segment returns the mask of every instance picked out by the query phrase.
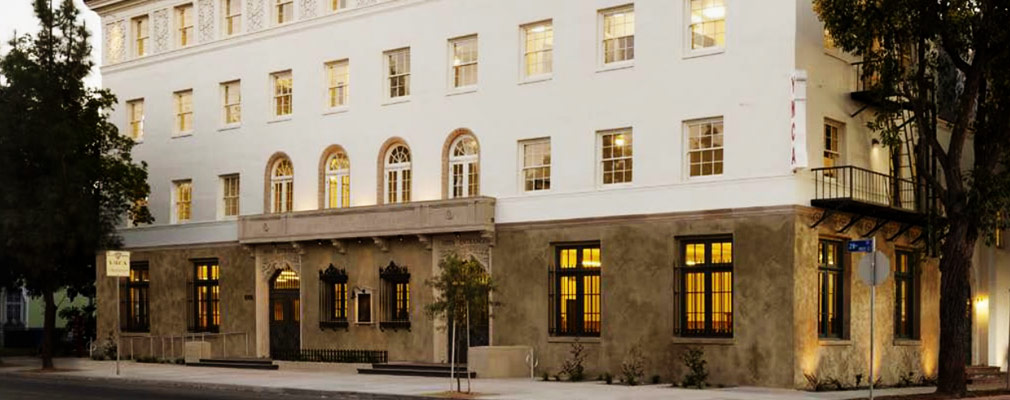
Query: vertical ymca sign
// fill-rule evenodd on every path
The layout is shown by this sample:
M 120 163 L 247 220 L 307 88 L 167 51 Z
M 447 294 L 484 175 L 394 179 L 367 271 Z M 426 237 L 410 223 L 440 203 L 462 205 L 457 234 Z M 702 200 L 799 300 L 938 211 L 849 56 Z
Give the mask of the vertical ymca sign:
M 120 293 L 119 286 L 120 278 L 130 276 L 130 252 L 126 251 L 107 251 L 105 255 L 107 277 L 112 277 L 116 283 L 115 287 L 117 316 L 116 321 L 116 375 L 120 375 L 120 352 L 121 346 L 120 333 L 121 327 L 119 321 L 121 321 L 120 308 Z
M 808 167 L 807 146 L 807 72 L 804 70 L 797 70 L 792 73 L 791 82 L 791 155 L 790 166 L 794 172 L 799 169 Z

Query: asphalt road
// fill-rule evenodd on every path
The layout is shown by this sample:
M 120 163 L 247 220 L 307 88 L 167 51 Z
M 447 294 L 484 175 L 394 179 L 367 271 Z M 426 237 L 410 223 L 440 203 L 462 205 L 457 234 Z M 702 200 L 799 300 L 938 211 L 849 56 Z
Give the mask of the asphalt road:
M 199 399 L 222 400 L 250 400 L 263 399 L 282 400 L 335 399 L 396 399 L 400 397 L 382 395 L 376 396 L 353 394 L 330 394 L 324 395 L 292 394 L 273 392 L 260 392 L 237 389 L 231 390 L 166 385 L 119 382 L 112 380 L 72 380 L 42 377 L 28 377 L 21 375 L 8 375 L 0 374 L 0 400 L 102 400 L 119 399 L 142 400 L 194 400 Z M 413 397 L 402 397 L 406 399 L 417 399 Z

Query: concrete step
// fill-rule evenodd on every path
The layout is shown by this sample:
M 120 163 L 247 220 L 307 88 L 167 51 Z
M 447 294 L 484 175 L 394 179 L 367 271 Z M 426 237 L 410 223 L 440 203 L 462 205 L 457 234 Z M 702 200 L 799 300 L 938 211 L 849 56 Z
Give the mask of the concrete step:
M 453 370 L 449 364 L 429 363 L 394 362 L 392 363 L 372 363 L 372 369 L 410 369 L 419 370 L 448 371 Z M 458 364 L 454 369 L 458 372 L 466 371 L 466 364 Z
M 273 364 L 273 360 L 269 359 L 257 358 L 229 358 L 227 359 L 200 359 L 200 362 L 217 363 L 247 364 L 265 364 L 269 365 Z
M 447 364 L 419 363 L 376 363 L 370 368 L 358 368 L 358 374 L 384 375 L 403 376 L 436 377 L 466 376 L 465 366 L 456 366 L 454 375 L 452 374 L 453 368 Z M 476 372 L 470 372 L 470 378 L 476 377 Z
M 203 367 L 229 368 L 242 369 L 276 370 L 280 367 L 272 362 L 272 360 L 264 359 L 202 359 L 196 363 L 187 363 L 186 366 Z

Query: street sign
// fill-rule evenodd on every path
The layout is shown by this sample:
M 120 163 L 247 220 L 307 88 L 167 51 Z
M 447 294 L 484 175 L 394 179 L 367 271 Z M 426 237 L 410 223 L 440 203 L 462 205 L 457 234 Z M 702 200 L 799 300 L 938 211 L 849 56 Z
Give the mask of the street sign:
M 882 283 L 888 278 L 890 270 L 890 261 L 886 255 L 880 251 L 876 251 L 861 258 L 858 267 L 858 272 L 861 279 L 867 284 L 871 286 L 876 286 Z M 874 266 L 874 261 L 876 265 Z
M 853 240 L 848 242 L 848 252 L 861 252 L 868 253 L 874 251 L 874 246 L 873 239 L 863 239 L 859 240 Z
M 130 252 L 126 251 L 106 251 L 106 275 L 109 277 L 129 277 L 130 269 Z

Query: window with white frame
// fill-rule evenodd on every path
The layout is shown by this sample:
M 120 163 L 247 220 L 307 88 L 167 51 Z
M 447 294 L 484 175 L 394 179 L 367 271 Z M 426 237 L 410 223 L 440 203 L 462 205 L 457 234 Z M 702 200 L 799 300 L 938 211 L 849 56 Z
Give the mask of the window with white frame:
M 478 81 L 478 39 L 477 34 L 465 37 L 453 39 L 449 41 L 451 60 L 452 88 L 461 88 L 475 86 Z
M 228 82 L 222 83 L 221 88 L 223 121 L 225 125 L 239 124 L 241 121 L 241 84 L 240 79 Z
M 841 162 L 842 156 L 841 145 L 842 141 L 841 136 L 843 130 L 841 123 L 829 119 L 825 119 L 824 126 L 824 140 L 823 167 L 828 168 L 838 166 Z
M 174 205 L 172 222 L 177 223 L 188 222 L 191 218 L 192 186 L 191 180 L 181 180 L 173 182 L 174 189 L 173 198 Z
M 473 136 L 467 134 L 456 139 L 451 145 L 449 160 L 449 198 L 455 198 L 470 197 L 479 195 L 479 149 L 477 141 Z
M 334 108 L 344 106 L 348 104 L 349 96 L 349 60 L 343 60 L 326 63 L 325 65 L 328 92 L 327 101 L 328 108 Z
M 633 4 L 600 11 L 602 22 L 602 47 L 603 63 L 608 64 L 625 61 L 634 60 L 634 47 L 635 21 Z
M 716 49 L 725 47 L 725 38 L 726 26 L 725 22 L 726 14 L 725 0 L 689 0 L 689 16 L 690 20 L 688 31 L 690 39 L 689 49 L 693 51 L 708 49 Z
M 225 36 L 233 35 L 242 32 L 242 0 L 221 0 L 222 19 L 222 31 Z
M 192 99 L 193 90 L 182 90 L 174 93 L 175 113 L 175 134 L 185 134 L 192 131 L 193 116 Z
M 349 172 L 350 164 L 348 156 L 343 151 L 337 151 L 330 155 L 326 161 L 325 180 L 325 190 L 326 208 L 344 208 L 350 206 L 350 176 Z
M 335 12 L 346 8 L 347 7 L 346 2 L 348 0 L 330 0 L 330 5 L 331 11 Z
M 222 204 L 221 215 L 227 218 L 238 216 L 240 211 L 240 178 L 239 174 L 221 175 L 220 177 L 222 198 Z
M 130 137 L 138 142 L 143 139 L 144 131 L 144 99 L 136 99 L 127 102 L 127 108 Z
M 291 115 L 293 111 L 293 97 L 292 92 L 293 78 L 290 70 L 271 74 L 272 78 L 274 105 L 274 116 L 279 117 Z
M 149 23 L 149 18 L 147 15 L 144 15 L 133 18 L 132 22 L 134 34 L 134 50 L 135 56 L 140 57 L 147 55 L 148 51 L 147 45 L 149 41 L 150 32 Z
M 522 158 L 522 169 L 521 174 L 523 182 L 523 191 L 528 192 L 547 190 L 551 189 L 551 146 L 549 138 L 521 141 L 520 143 Z
M 523 56 L 522 77 L 529 78 L 548 75 L 552 73 L 553 57 L 552 53 L 553 49 L 553 31 L 552 20 L 525 25 L 521 27 L 523 38 L 522 42 L 523 46 Z
M 632 182 L 633 174 L 633 159 L 632 128 L 603 131 L 598 133 L 599 141 L 599 159 L 602 185 L 606 185 Z
M 719 175 L 723 174 L 723 118 L 718 118 L 690 121 L 686 123 L 688 147 L 688 158 L 689 176 L 693 177 Z
M 177 47 L 184 47 L 192 44 L 195 39 L 194 34 L 193 4 L 191 3 L 175 7 L 176 41 Z
M 404 48 L 402 49 L 388 51 L 384 53 L 386 71 L 387 71 L 387 81 L 388 97 L 391 98 L 405 97 L 410 95 L 410 48 Z
M 293 211 L 293 167 L 291 163 L 286 157 L 275 162 L 271 172 L 271 213 L 284 213 Z
M 294 16 L 294 0 L 274 0 L 274 4 L 275 24 L 280 25 L 292 21 Z
M 385 199 L 386 203 L 405 203 L 410 201 L 411 191 L 411 157 L 409 149 L 404 144 L 397 144 L 387 151 L 384 168 L 386 193 Z

